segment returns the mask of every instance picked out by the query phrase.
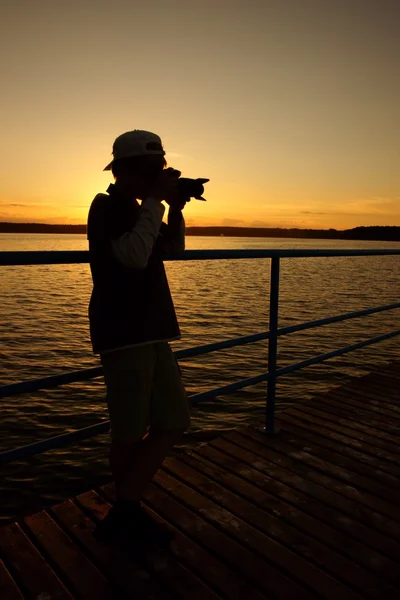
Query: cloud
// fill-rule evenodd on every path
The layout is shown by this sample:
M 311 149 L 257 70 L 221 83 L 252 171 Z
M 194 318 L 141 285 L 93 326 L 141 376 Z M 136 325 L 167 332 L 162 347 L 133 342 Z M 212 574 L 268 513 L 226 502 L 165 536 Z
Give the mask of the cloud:
M 398 216 L 400 205 L 400 199 L 397 197 L 393 198 L 387 197 L 373 197 L 371 198 L 362 198 L 354 200 L 344 201 L 343 203 L 347 209 L 344 212 L 338 211 L 334 213 L 343 216 L 356 215 L 371 216 L 375 215 Z
M 250 221 L 245 225 L 247 226 L 259 228 L 263 228 L 274 227 L 271 225 L 272 224 L 265 221 L 259 220 L 252 220 L 254 221 Z
M 13 215 L 9 213 L 3 212 L 0 211 L 0 221 L 7 222 L 20 223 L 61 224 L 79 224 L 83 225 L 85 224 L 82 219 L 74 218 L 64 215 L 57 217 L 52 217 L 44 216 L 40 217 L 26 216 Z
M 400 200 L 399 199 L 398 197 L 387 197 L 373 196 L 375 197 L 368 198 L 361 200 L 363 201 L 370 204 L 389 204 L 391 205 L 396 203 Z
M 239 226 L 244 224 L 244 221 L 240 219 L 228 218 L 224 218 L 221 222 L 222 226 L 231 227 Z
M 46 207 L 57 208 L 57 204 L 45 202 L 41 203 L 13 203 L 2 201 L 0 201 L 0 204 L 1 208 L 13 207 L 26 208 L 41 208 Z
M 300 214 L 313 215 L 326 215 L 331 213 L 322 212 L 306 211 L 305 211 L 300 211 L 299 210 Z

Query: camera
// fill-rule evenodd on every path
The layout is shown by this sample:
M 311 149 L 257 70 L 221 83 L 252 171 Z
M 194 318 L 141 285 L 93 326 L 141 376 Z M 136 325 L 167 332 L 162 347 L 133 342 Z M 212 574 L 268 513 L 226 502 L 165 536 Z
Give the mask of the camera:
M 200 178 L 196 179 L 186 178 L 178 178 L 178 189 L 183 198 L 192 198 L 204 201 L 207 200 L 201 196 L 204 192 L 204 185 L 202 185 L 210 180 L 208 179 Z

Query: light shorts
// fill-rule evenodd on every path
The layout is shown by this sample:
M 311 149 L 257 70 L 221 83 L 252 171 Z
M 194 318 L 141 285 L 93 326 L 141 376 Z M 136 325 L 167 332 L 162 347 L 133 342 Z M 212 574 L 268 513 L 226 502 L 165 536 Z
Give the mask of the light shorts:
M 112 439 L 123 442 L 134 442 L 143 438 L 149 426 L 159 430 L 187 429 L 190 424 L 189 407 L 189 400 L 182 381 L 179 366 L 172 350 L 167 342 L 159 342 L 118 350 L 100 355 L 104 371 L 104 377 L 107 390 L 107 401 L 110 418 Z

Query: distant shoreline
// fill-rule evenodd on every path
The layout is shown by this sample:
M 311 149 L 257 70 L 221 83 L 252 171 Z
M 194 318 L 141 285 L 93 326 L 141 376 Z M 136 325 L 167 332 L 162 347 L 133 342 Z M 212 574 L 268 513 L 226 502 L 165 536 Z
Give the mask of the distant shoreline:
M 256 237 L 323 239 L 354 240 L 387 241 L 393 241 L 400 242 L 400 226 L 380 226 L 360 227 L 344 230 L 329 229 L 325 230 L 292 228 L 267 228 L 233 227 L 216 226 L 214 227 L 187 227 L 185 235 L 194 236 Z M 0 233 L 9 233 L 82 234 L 86 234 L 86 225 L 51 224 L 31 223 L 20 223 L 0 222 Z

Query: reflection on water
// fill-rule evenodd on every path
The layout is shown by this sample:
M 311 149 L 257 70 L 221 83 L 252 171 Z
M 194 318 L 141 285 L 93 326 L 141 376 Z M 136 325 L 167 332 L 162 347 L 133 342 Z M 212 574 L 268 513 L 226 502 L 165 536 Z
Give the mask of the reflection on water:
M 88 332 L 87 307 L 91 289 L 89 265 L 40 265 L 0 268 L 1 305 L 2 309 L 1 384 L 9 383 L 97 365 L 99 360 L 91 354 Z M 172 345 L 178 349 L 268 330 L 269 259 L 171 262 L 165 264 L 182 332 L 182 339 Z M 280 312 L 279 327 L 398 301 L 399 277 L 399 257 L 381 257 L 282 259 L 281 266 Z M 107 436 L 100 436 L 82 444 L 36 457 L 27 462 L 2 468 L 2 515 L 49 501 L 53 501 L 81 489 L 107 474 L 106 454 Z M 7 449 L 89 425 L 106 418 L 102 378 L 91 381 L 2 400 L 1 447 Z M 334 386 L 350 376 L 368 371 L 378 363 L 391 360 L 399 355 L 400 341 L 395 339 L 282 378 L 278 386 L 278 408 Z M 399 327 L 396 310 L 287 336 L 279 340 L 279 365 L 284 366 Z M 267 341 L 181 361 L 184 382 L 190 393 L 196 393 L 265 371 L 267 359 Z M 265 385 L 259 385 L 203 403 L 193 409 L 193 427 L 188 442 L 263 417 Z M 394 247 L 391 243 L 306 240 L 187 237 L 187 249 L 294 248 L 371 248 Z M 0 250 L 86 250 L 86 240 L 84 235 L 23 235 L 1 234 Z

